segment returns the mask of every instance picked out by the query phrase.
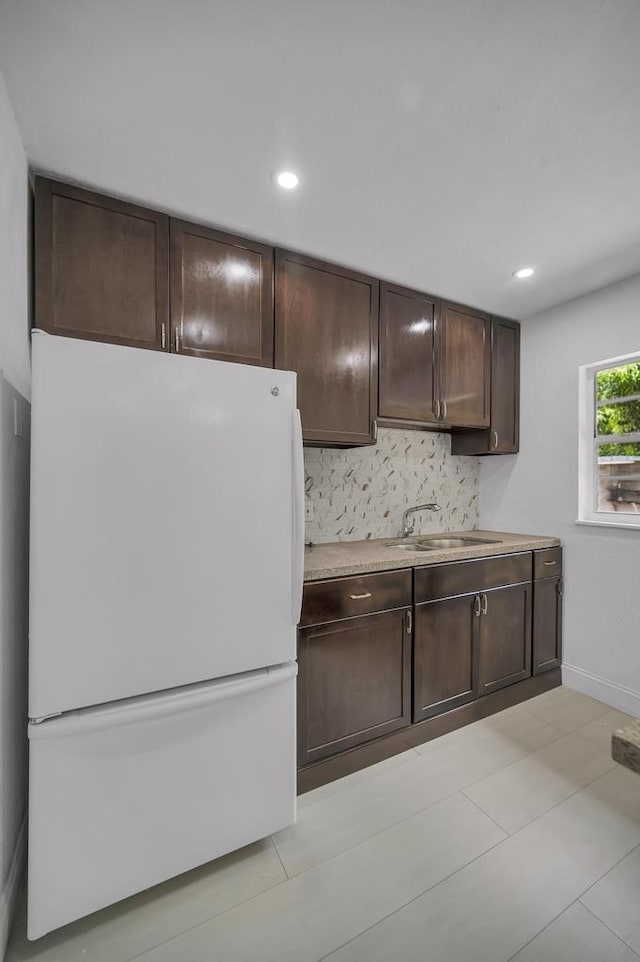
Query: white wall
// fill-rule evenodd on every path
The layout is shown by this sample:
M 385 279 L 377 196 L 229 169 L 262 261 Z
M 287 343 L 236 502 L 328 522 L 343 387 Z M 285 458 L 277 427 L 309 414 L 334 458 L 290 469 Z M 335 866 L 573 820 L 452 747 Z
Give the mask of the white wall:
M 574 523 L 578 513 L 578 366 L 640 350 L 640 274 L 527 320 L 522 329 L 521 453 L 516 456 L 483 460 L 480 476 L 480 527 L 555 535 L 565 544 L 565 636 L 563 678 L 566 684 L 640 717 L 640 531 L 579 526 Z
M 27 787 L 26 772 L 26 721 L 28 510 L 29 408 L 30 381 L 27 258 L 28 193 L 27 164 L 3 81 L 0 75 L 0 958 L 4 952 L 9 925 L 24 861 L 25 836 L 24 823 Z M 19 435 L 15 433 L 16 407 Z

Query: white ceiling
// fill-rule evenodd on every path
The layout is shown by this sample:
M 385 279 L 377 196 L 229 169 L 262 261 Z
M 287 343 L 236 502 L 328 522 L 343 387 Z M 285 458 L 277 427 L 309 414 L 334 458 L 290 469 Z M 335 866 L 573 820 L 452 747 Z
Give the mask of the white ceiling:
M 377 275 L 515 317 L 523 317 L 640 270 L 640 1 L 628 0 L 217 0 L 0 0 L 0 61 L 29 158 L 33 167 L 197 219 L 318 255 Z M 300 171 L 303 186 L 291 194 L 275 189 L 269 177 L 280 166 Z M 516 282 L 510 272 L 525 264 L 538 269 L 533 280 Z

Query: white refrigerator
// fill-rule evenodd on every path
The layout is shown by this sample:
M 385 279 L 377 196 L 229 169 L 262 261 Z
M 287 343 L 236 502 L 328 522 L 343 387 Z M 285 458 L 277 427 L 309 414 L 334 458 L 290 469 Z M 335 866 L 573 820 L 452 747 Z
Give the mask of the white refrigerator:
M 295 820 L 295 641 L 302 594 L 304 535 L 304 486 L 301 431 L 292 373 L 33 333 L 29 689 L 30 795 L 29 800 L 28 937 L 33 938 L 287 826 Z

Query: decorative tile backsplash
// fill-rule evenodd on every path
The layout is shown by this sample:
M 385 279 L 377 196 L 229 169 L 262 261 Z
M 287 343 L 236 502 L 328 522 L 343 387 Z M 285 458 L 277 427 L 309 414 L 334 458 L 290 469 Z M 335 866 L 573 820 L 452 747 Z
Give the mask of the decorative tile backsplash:
M 450 436 L 446 434 L 379 428 L 377 445 L 351 449 L 305 448 L 306 524 L 306 540 L 316 542 L 325 542 L 398 536 L 400 530 L 402 513 L 408 506 L 435 501 L 441 508 L 440 512 L 422 512 L 415 515 L 415 533 L 472 529 L 478 525 L 478 458 L 454 456 L 450 455 Z

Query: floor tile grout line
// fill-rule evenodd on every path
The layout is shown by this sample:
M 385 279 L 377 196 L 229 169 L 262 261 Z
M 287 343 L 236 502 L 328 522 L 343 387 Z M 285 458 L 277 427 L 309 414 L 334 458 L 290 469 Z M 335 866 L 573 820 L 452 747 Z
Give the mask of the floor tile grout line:
M 339 857 L 345 853 L 352 850 L 374 838 L 382 834 L 386 831 L 395 827 L 413 816 L 409 815 L 404 819 L 384 829 L 346 849 L 329 858 L 315 864 L 302 872 L 292 876 L 288 875 L 278 852 L 278 857 L 287 876 L 287 878 L 281 880 L 269 886 L 263 890 L 237 903 L 209 918 L 203 920 L 196 925 L 190 927 L 179 933 L 177 933 L 157 944 L 126 960 L 126 962 L 135 962 L 139 959 L 143 959 L 145 955 L 154 950 L 159 948 L 167 943 L 172 941 L 176 938 L 183 936 L 188 932 L 193 931 L 203 925 L 223 916 L 228 912 L 234 911 L 238 907 L 247 903 L 273 889 L 290 881 L 293 881 L 320 865 L 325 865 L 334 859 Z M 441 880 L 429 887 L 419 894 L 416 898 L 428 891 L 447 878 L 454 874 L 462 868 L 474 861 L 490 850 L 502 842 L 507 840 L 509 836 L 507 835 L 505 839 L 500 839 L 497 843 L 475 857 L 469 862 L 457 869 Z M 456 795 L 463 794 L 458 790 L 434 802 L 417 812 L 413 813 L 415 815 L 420 814 L 420 812 L 425 811 L 435 805 L 448 800 L 452 798 Z M 269 837 L 277 852 L 277 848 L 275 842 L 271 836 Z M 331 951 L 334 952 L 343 946 L 338 946 Z M 401 906 L 391 914 L 396 914 L 394 913 L 405 906 Z M 378 921 L 382 921 L 384 919 L 381 919 L 372 924 L 374 925 L 378 924 Z M 322 962 L 322 960 L 318 960 L 318 962 Z M 414 902 L 414 899 L 409 900 Z
M 626 858 L 638 850 L 640 850 L 640 843 L 638 843 L 628 852 L 619 859 L 613 866 L 602 873 L 603 874 L 578 896 L 580 900 L 608 874 L 612 871 Z
M 289 879 L 288 875 L 287 878 L 278 881 L 224 909 L 207 918 L 202 920 L 195 925 L 189 926 L 185 929 L 173 934 L 154 945 L 146 948 L 141 952 L 133 956 L 129 956 L 121 962 L 135 962 L 150 953 L 159 949 L 168 943 L 182 937 L 203 925 L 207 924 L 259 896 L 286 883 Z M 20 958 L 15 961 L 21 962 Z
M 276 843 L 273 836 L 269 836 L 270 840 L 280 864 L 285 874 L 285 879 L 281 881 L 286 881 L 291 878 L 283 862 Z
M 514 954 L 510 956 L 506 962 L 513 962 L 522 951 L 551 926 L 566 912 L 574 905 L 577 903 L 578 899 L 576 899 L 565 907 L 553 918 L 529 939 L 518 948 Z
M 382 828 L 372 834 L 328 857 L 314 863 L 301 871 L 288 876 L 289 880 L 299 878 L 307 872 L 311 871 L 321 865 L 325 865 L 333 859 L 339 857 L 344 854 L 397 827 L 412 818 L 426 811 L 432 807 L 440 803 L 448 800 L 459 794 L 463 791 L 459 788 L 429 803 L 425 806 Z
M 481 814 L 487 818 L 501 831 L 505 834 L 505 839 L 511 837 L 511 834 L 501 825 L 473 799 L 467 795 L 465 789 L 461 789 L 461 793 Z
M 463 794 L 477 805 L 483 813 L 493 821 L 500 828 L 507 833 L 508 837 L 513 837 L 521 831 L 549 813 L 559 806 L 590 786 L 599 779 L 604 777 L 609 774 L 614 770 L 616 763 L 612 761 L 611 765 L 602 772 L 583 784 L 548 808 L 537 814 L 531 819 L 512 831 L 509 830 L 494 819 L 489 813 L 485 811 L 479 803 L 467 795 L 466 788 L 472 788 L 473 785 L 467 786 L 461 790 Z M 531 756 L 524 756 L 528 758 Z
M 411 899 L 403 905 L 386 916 L 380 919 L 355 936 L 336 948 L 326 955 L 321 957 L 321 959 L 317 962 L 324 962 L 340 949 L 354 941 L 381 923 L 399 912 L 434 888 L 442 884 L 449 879 L 472 864 L 478 859 L 513 838 L 521 831 L 528 826 L 523 826 L 523 828 L 512 834 L 514 835 L 507 834 L 506 838 L 502 839 L 494 845 L 490 847 L 484 852 L 475 857 L 467 863 L 423 891 L 423 892 Z M 611 871 L 630 854 L 638 848 L 640 848 L 640 844 L 634 845 L 632 849 L 624 854 L 613 866 L 611 866 L 594 882 L 578 896 L 557 915 L 534 936 L 518 949 L 515 955 L 517 955 L 523 948 L 546 928 L 576 902 L 581 900 L 583 895 L 592 888 L 595 884 Z M 540 818 L 547 814 L 568 799 L 564 799 L 558 803 L 542 815 L 532 821 L 528 825 L 532 824 Z M 573 795 L 568 797 L 569 799 L 589 786 L 583 786 L 583 788 L 577 790 Z M 610 773 L 611 769 L 597 777 L 601 778 Z M 507 962 L 511 962 L 514 956 L 511 956 Z M 464 794 L 462 789 L 459 793 Z M 505 831 L 499 825 L 502 831 Z
M 502 831 L 506 833 L 507 837 L 510 837 L 516 834 L 516 832 L 510 833 L 498 823 L 486 812 L 469 797 L 466 793 L 466 789 L 470 788 L 478 782 L 508 768 L 527 758 L 529 758 L 538 751 L 547 746 L 542 746 L 542 748 L 529 751 L 523 755 L 521 757 L 498 768 L 489 775 L 465 784 L 459 787 L 455 790 L 440 798 L 415 811 L 396 822 L 393 823 L 367 837 L 367 838 L 355 843 L 325 859 L 322 859 L 300 872 L 297 872 L 291 875 L 287 871 L 288 878 L 292 879 L 297 878 L 319 865 L 324 864 L 332 859 L 337 857 L 345 852 L 350 851 L 359 845 L 382 834 L 390 829 L 394 828 L 411 818 L 430 808 L 434 805 L 446 800 L 458 794 L 462 795 L 479 808 L 483 815 L 487 817 Z M 546 744 L 554 744 L 558 739 L 555 740 Z M 422 759 L 426 756 L 423 754 L 418 753 Z M 386 772 L 382 772 L 381 775 L 386 774 Z M 603 776 L 596 776 L 596 779 Z M 582 790 L 580 787 L 576 791 Z M 319 804 L 322 800 L 321 798 L 318 802 Z M 561 733 L 565 735 L 570 733 Z M 561 802 L 556 803 L 561 805 Z M 400 768 L 404 766 L 397 766 Z M 310 805 L 309 808 L 314 807 Z M 547 810 L 551 812 L 551 809 Z M 535 822 L 535 819 L 531 820 Z M 516 830 L 520 832 L 520 829 Z M 582 786 L 583 788 L 587 786 Z
M 577 901 L 593 918 L 601 924 L 619 940 L 624 945 L 632 952 L 635 957 L 640 959 L 640 957 L 633 947 L 618 933 L 613 929 L 587 905 L 582 901 L 582 897 L 581 895 Z
M 518 762 L 523 760 L 541 749 L 536 749 L 528 752 L 512 762 L 498 768 L 488 776 L 483 777 L 467 783 L 457 788 L 453 791 L 449 793 L 404 817 L 396 822 L 386 826 L 363 839 L 332 855 L 315 863 L 307 868 L 295 873 L 291 875 L 287 872 L 288 878 L 297 878 L 319 865 L 324 864 L 332 859 L 337 857 L 345 852 L 350 851 L 360 845 L 401 824 L 411 818 L 425 811 L 433 806 L 450 798 L 458 794 L 464 795 L 466 799 L 474 804 L 476 808 L 480 808 L 481 813 L 489 818 L 501 831 L 505 832 L 508 838 L 514 833 L 510 833 L 496 822 L 492 817 L 478 806 L 466 793 L 465 789 L 470 788 L 478 782 L 484 780 L 485 777 L 490 777 Z M 424 754 L 419 756 L 424 759 Z M 384 771 L 381 775 L 386 774 Z M 553 744 L 551 742 L 546 744 Z
M 380 924 L 386 921 L 419 899 L 432 890 L 443 884 L 447 881 L 485 855 L 497 848 L 502 844 L 509 840 L 509 835 L 487 848 L 459 867 L 411 898 L 400 906 L 374 922 L 359 933 L 333 949 L 327 954 L 321 957 L 317 962 L 324 962 L 338 951 L 368 932 Z

